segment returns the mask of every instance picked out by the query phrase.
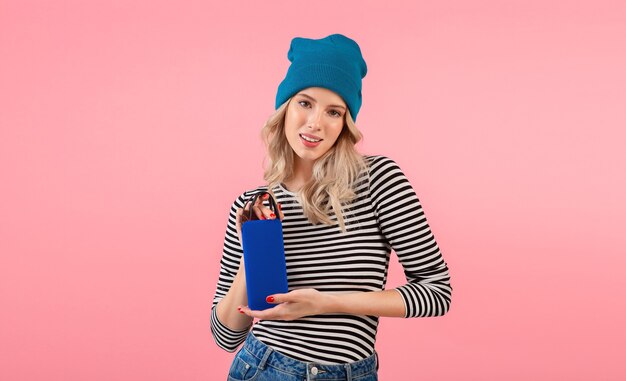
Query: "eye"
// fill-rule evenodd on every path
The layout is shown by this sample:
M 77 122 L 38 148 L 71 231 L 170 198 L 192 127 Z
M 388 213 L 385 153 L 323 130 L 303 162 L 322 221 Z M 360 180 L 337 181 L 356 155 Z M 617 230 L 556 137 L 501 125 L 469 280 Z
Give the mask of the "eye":
M 301 100 L 297 102 L 301 105 L 301 106 L 306 107 L 311 104 L 309 102 L 304 100 Z
M 337 117 L 341 117 L 342 115 L 341 113 L 335 110 L 331 110 L 330 112 L 332 116 Z

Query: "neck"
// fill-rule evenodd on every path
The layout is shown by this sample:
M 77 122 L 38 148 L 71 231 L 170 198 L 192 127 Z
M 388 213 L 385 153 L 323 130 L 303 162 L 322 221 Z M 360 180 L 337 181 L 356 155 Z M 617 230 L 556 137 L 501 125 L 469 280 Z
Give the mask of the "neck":
M 314 161 L 304 161 L 298 158 L 294 161 L 294 168 L 292 176 L 285 180 L 285 184 L 289 187 L 290 190 L 294 191 L 298 190 L 311 179 L 313 169 Z

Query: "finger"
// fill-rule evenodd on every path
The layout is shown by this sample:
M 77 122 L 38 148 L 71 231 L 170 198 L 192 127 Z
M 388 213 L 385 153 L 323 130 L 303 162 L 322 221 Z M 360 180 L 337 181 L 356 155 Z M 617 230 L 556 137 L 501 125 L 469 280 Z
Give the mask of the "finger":
M 276 217 L 275 213 L 269 208 L 263 205 L 262 204 L 259 208 L 261 214 L 262 213 L 266 220 L 267 219 L 275 219 Z
M 274 211 L 263 204 L 263 201 L 269 199 L 269 194 L 265 193 L 264 195 L 256 199 L 254 205 L 247 203 L 244 210 L 244 219 L 249 213 L 251 207 L 256 218 L 262 220 L 280 218 L 281 220 L 285 217 L 280 210 Z M 276 212 L 279 212 L 277 217 Z M 245 222 L 246 218 L 243 222 Z
M 246 221 L 250 220 L 249 214 L 250 214 L 251 203 L 250 202 L 246 202 L 243 209 L 242 216 L 243 217 L 242 222 L 246 222 Z
M 244 205 L 242 215 L 242 219 L 241 221 L 242 223 L 250 220 L 261 219 L 259 211 L 254 207 L 259 204 L 259 199 L 256 199 L 254 206 L 248 199 Z
M 274 211 L 263 204 L 262 201 L 259 201 L 258 206 L 259 207 L 254 210 L 257 212 L 257 215 L 261 215 L 266 219 L 273 219 L 277 218 L 277 217 Z M 265 194 L 263 198 L 266 200 L 269 198 L 269 194 Z
M 282 207 L 280 203 L 277 203 L 279 217 L 282 222 L 284 219 L 284 214 L 282 210 Z
M 267 219 L 271 219 L 280 218 L 280 211 L 278 210 L 275 211 L 269 208 L 263 204 L 261 203 L 259 206 L 264 215 Z M 262 197 L 262 200 L 265 201 L 269 200 L 270 196 L 269 193 L 265 193 Z
M 292 299 L 289 294 L 273 294 L 266 297 L 266 301 L 267 303 L 276 304 L 292 301 Z
M 245 306 L 240 306 L 238 307 L 238 311 L 242 314 L 244 314 L 252 317 L 256 317 L 257 314 L 258 316 L 261 311 L 259 311 L 251 310 L 247 305 Z
M 277 218 L 278 218 L 282 221 L 284 219 L 284 215 L 281 209 L 282 208 L 279 202 L 276 201 L 275 204 L 276 210 L 272 210 L 268 208 L 268 210 L 272 219 Z M 268 196 L 266 199 L 270 198 L 269 197 L 270 196 L 266 194 L 266 196 Z
M 256 199 L 255 203 L 256 204 L 252 206 L 255 213 L 258 219 L 264 220 L 269 218 L 269 215 L 265 213 L 263 209 L 264 209 L 263 200 L 266 196 L 269 196 L 266 194 Z
M 255 213 L 258 219 L 263 220 L 268 219 L 268 218 L 263 211 L 263 206 L 259 206 L 255 205 L 256 206 L 253 206 L 254 213 Z
M 246 216 L 244 214 L 244 209 L 242 208 L 238 208 L 236 214 L 236 221 L 239 225 L 247 220 Z
M 259 319 L 272 320 L 277 320 L 281 318 L 281 314 L 279 310 L 278 311 L 279 306 L 278 306 L 263 310 L 252 310 L 247 306 L 242 306 L 238 309 L 242 314 L 246 314 L 248 316 Z

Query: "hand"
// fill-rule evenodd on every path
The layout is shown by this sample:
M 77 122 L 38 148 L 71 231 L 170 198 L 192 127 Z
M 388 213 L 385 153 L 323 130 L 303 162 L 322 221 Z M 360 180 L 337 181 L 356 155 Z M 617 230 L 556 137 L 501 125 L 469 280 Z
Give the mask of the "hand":
M 294 320 L 305 316 L 316 315 L 330 312 L 330 306 L 331 298 L 330 294 L 320 292 L 314 289 L 298 289 L 285 294 L 276 294 L 268 296 L 267 301 L 272 304 L 276 304 L 276 306 L 262 311 L 252 310 L 245 306 L 240 306 L 239 311 L 251 317 L 267 320 Z
M 276 217 L 273 211 L 264 205 L 263 201 L 269 198 L 269 194 L 265 194 L 261 197 L 257 198 L 254 206 L 249 203 L 245 204 L 245 209 L 241 208 L 237 209 L 236 224 L 236 228 L 239 240 L 239 242 L 242 242 L 241 225 L 248 220 L 247 216 L 251 207 L 256 216 L 256 218 L 261 220 L 270 219 L 275 219 Z M 281 205 L 277 203 L 279 217 L 281 221 L 284 219 L 284 215 L 281 209 Z

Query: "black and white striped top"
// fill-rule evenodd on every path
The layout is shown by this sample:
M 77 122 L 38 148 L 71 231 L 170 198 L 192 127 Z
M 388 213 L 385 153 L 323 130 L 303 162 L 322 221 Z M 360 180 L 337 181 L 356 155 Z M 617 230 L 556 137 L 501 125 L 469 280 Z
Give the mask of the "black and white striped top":
M 305 217 L 295 194 L 278 185 L 273 191 L 284 212 L 283 230 L 289 289 L 314 288 L 320 291 L 339 292 L 363 292 L 384 290 L 391 250 L 395 251 L 404 270 L 408 283 L 396 288 L 404 300 L 406 310 L 405 317 L 441 316 L 448 311 L 452 292 L 448 269 L 426 219 L 421 204 L 408 180 L 395 162 L 385 156 L 365 156 L 369 169 L 363 172 L 357 186 L 357 196 L 344 213 L 347 232 L 342 234 L 337 224 L 331 226 L 323 224 L 313 225 Z M 292 321 L 260 321 L 253 325 L 252 331 L 257 338 L 279 352 L 302 361 L 325 363 L 343 363 L 357 361 L 373 354 L 379 317 L 342 314 L 325 314 L 305 317 Z M 252 194 L 268 188 L 260 187 L 254 190 L 246 192 L 236 199 L 231 208 L 224 243 L 220 272 L 211 315 L 211 330 L 216 343 L 225 350 L 232 352 L 244 341 L 248 331 L 234 331 L 220 322 L 217 317 L 215 306 L 228 290 L 237 272 L 242 252 L 236 232 L 236 212 Z

